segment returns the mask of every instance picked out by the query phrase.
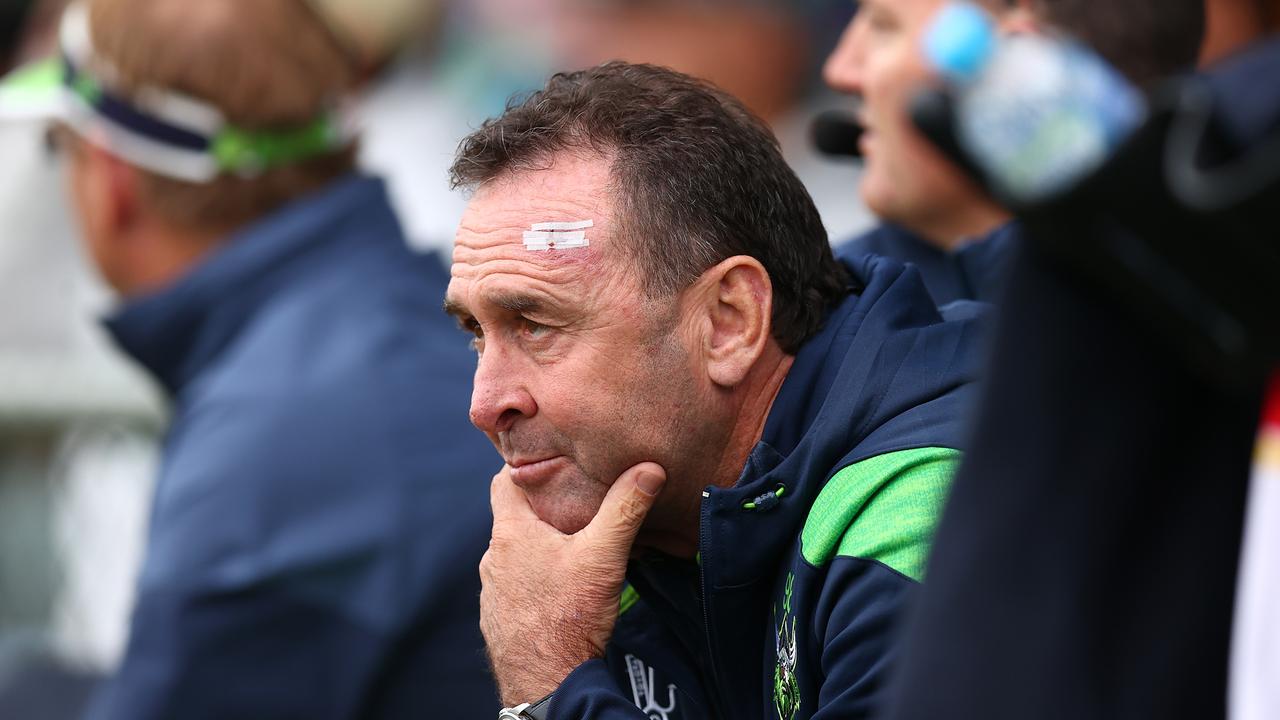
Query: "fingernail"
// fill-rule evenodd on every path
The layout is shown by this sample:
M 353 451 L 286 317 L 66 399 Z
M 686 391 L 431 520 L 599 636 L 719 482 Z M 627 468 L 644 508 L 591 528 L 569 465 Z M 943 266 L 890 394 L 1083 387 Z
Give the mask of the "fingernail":
M 656 496 L 664 484 L 665 478 L 657 474 L 649 472 L 641 472 L 638 476 L 636 481 L 637 485 L 642 491 L 651 496 Z

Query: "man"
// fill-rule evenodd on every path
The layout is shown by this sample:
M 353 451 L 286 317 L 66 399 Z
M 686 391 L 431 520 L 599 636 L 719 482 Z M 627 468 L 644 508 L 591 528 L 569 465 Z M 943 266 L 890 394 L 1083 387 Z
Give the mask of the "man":
M 508 717 L 595 718 L 752 718 L 865 717 L 874 709 L 891 656 L 894 617 L 919 577 L 936 511 L 957 458 L 959 414 L 967 392 L 975 332 L 970 323 L 942 321 L 915 274 L 882 257 L 838 264 L 813 206 L 766 127 L 730 97 L 686 76 L 650 66 L 614 63 L 552 78 L 547 86 L 463 140 L 454 169 L 455 184 L 476 190 L 457 235 L 447 308 L 475 338 L 478 361 L 470 415 L 508 462 L 492 483 L 493 536 L 482 566 L 481 624 Z
M 921 49 L 930 21 L 947 0 L 865 0 L 825 67 L 828 85 L 861 98 L 861 121 L 867 130 L 862 141 L 865 165 L 860 188 L 863 200 L 886 224 L 854 240 L 839 250 L 840 256 L 853 257 L 870 252 L 916 264 L 939 305 L 962 299 L 995 300 L 1011 235 L 1001 228 L 1009 221 L 1008 213 L 922 136 L 908 116 L 912 95 L 934 81 Z M 1091 46 L 1138 84 L 1146 86 L 1193 65 L 1204 26 L 1199 3 L 1144 0 L 1108 4 L 1105 9 L 1081 0 L 984 0 L 980 3 L 997 15 L 1006 31 L 1028 32 L 1050 28 L 1071 33 Z
M 44 99 L 63 122 L 55 135 L 67 154 L 70 186 L 90 253 L 123 302 L 108 324 L 120 346 L 152 372 L 174 399 L 174 418 L 165 443 L 133 621 L 123 665 L 91 706 L 90 719 L 475 717 L 494 703 L 477 626 L 475 566 L 484 548 L 488 514 L 476 481 L 497 467 L 492 451 L 463 424 L 471 359 L 438 314 L 446 277 L 434 259 L 409 253 L 380 181 L 353 174 L 353 142 L 334 104 L 348 91 L 354 65 L 325 25 L 301 1 L 215 0 L 177 4 L 161 0 L 92 0 L 69 10 L 62 29 L 63 60 L 29 70 L 11 82 L 5 99 L 38 101 L 42 87 L 63 92 Z

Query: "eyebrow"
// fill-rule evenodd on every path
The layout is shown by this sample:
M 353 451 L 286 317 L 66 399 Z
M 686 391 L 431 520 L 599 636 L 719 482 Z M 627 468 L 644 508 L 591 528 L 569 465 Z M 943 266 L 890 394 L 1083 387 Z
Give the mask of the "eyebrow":
M 506 311 L 515 314 L 536 313 L 542 309 L 542 303 L 536 298 L 523 294 L 514 293 L 512 294 L 500 294 L 491 299 L 495 304 Z
M 445 313 L 455 318 L 460 322 L 472 319 L 473 317 L 470 311 L 462 304 L 451 298 L 445 298 L 443 305 L 443 309 Z
M 536 313 L 543 309 L 543 303 L 538 299 L 527 294 L 515 293 L 501 293 L 490 299 L 493 304 L 510 313 L 517 314 Z M 461 303 L 451 298 L 446 298 L 443 305 L 444 312 L 456 318 L 460 321 L 467 321 L 473 319 L 473 313 Z

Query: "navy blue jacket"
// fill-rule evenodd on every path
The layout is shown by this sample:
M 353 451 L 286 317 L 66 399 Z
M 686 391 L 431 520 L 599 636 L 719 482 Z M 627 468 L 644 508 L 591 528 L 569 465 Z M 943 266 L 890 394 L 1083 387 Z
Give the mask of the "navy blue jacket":
M 943 321 L 915 271 L 887 258 L 865 256 L 850 265 L 859 288 L 828 316 L 824 329 L 801 348 L 737 484 L 729 489 L 707 488 L 701 508 L 700 551 L 698 563 L 657 556 L 638 559 L 630 566 L 619 621 L 604 658 L 583 663 L 559 687 L 549 709 L 551 719 L 778 718 L 782 719 L 867 717 L 878 705 L 893 652 L 895 622 L 906 597 L 920 577 L 933 527 L 955 464 L 977 356 L 978 330 L 973 320 Z
M 108 324 L 121 346 L 154 374 L 173 396 L 174 416 L 164 447 L 142 574 L 124 664 L 96 699 L 88 716 L 94 720 L 486 717 L 497 703 L 483 657 L 477 606 L 477 563 L 488 543 L 488 481 L 501 464 L 486 439 L 466 422 L 474 357 L 440 309 L 448 277 L 437 259 L 409 252 L 380 181 L 353 176 L 275 214 L 233 238 L 172 287 L 128 304 Z
M 1000 294 L 1006 265 L 1014 242 L 1013 224 L 1004 226 L 951 252 L 939 248 L 900 226 L 885 223 L 837 247 L 836 252 L 838 258 L 854 259 L 867 254 L 881 255 L 914 265 L 920 272 L 930 294 L 940 307 L 959 301 L 977 301 L 994 304 Z

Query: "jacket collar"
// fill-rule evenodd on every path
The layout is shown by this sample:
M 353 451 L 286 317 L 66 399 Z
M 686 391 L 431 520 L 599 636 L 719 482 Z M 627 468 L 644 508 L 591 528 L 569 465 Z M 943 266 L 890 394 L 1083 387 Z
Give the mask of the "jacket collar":
M 902 353 L 920 337 L 918 331 L 943 323 L 916 270 L 886 258 L 868 256 L 847 262 L 859 289 L 830 312 L 822 329 L 802 346 L 767 418 L 761 441 L 753 448 L 734 487 L 706 489 L 702 500 L 701 559 L 712 587 L 744 586 L 769 577 L 795 540 L 816 497 L 833 471 L 857 458 L 854 448 L 868 456 L 896 449 L 896 438 L 881 439 L 876 431 L 899 414 L 910 411 L 921 399 L 943 394 L 962 381 L 967 362 L 940 355 L 924 365 L 901 369 Z
M 234 338 L 253 314 L 284 280 L 299 258 L 348 242 L 404 242 L 381 180 L 359 176 L 351 176 L 291 205 L 233 235 L 184 276 L 165 289 L 126 302 L 103 322 L 121 348 L 151 372 L 171 394 L 178 394 Z

